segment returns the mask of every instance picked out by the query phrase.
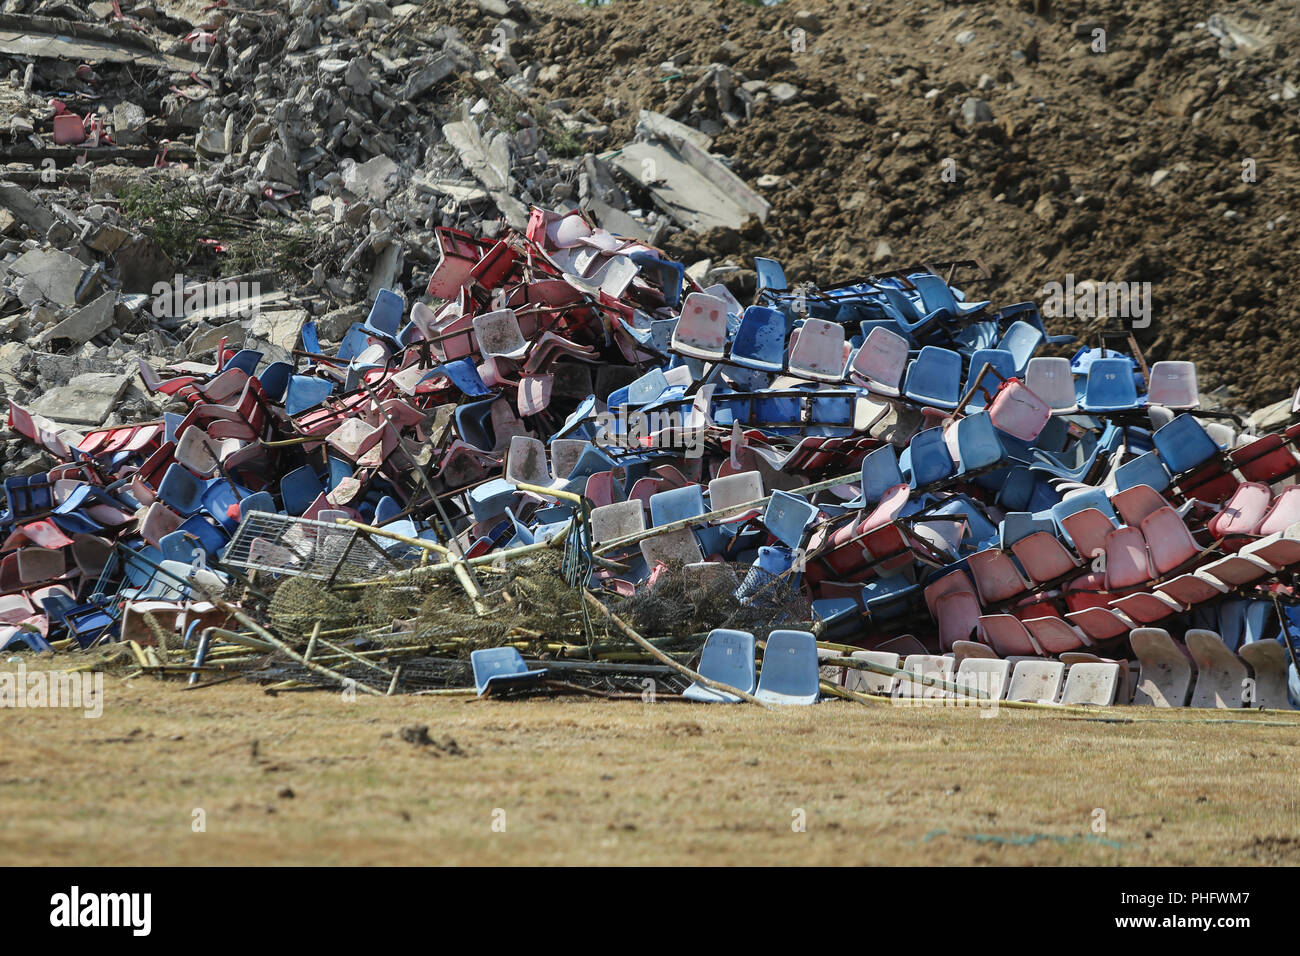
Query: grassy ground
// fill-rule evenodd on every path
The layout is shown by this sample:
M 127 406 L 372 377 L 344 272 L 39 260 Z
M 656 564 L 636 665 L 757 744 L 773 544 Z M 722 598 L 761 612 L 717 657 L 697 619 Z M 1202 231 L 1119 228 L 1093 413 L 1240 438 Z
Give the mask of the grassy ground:
M 191 692 L 147 679 L 124 682 L 108 677 L 103 718 L 90 720 L 73 710 L 2 710 L 0 718 L 0 860 L 24 864 L 1300 864 L 1300 801 L 1293 781 L 1300 758 L 1300 728 L 1206 722 L 1204 712 L 1107 711 L 1131 716 L 1200 718 L 1189 722 L 1109 724 L 1004 708 L 990 720 L 973 711 L 868 707 L 841 702 L 769 713 L 754 708 L 582 699 L 492 702 L 426 697 L 345 700 L 330 692 L 268 694 L 241 681 Z M 1105 832 L 1093 830 L 1104 810 Z

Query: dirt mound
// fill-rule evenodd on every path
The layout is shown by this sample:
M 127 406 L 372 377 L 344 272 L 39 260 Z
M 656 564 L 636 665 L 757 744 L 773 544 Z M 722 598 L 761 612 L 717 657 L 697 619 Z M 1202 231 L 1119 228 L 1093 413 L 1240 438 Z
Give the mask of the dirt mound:
M 728 255 L 748 268 L 752 254 L 779 257 L 791 280 L 819 283 L 936 258 L 981 255 L 993 278 L 967 284 L 970 294 L 1003 303 L 1042 298 L 1043 284 L 1068 278 L 1152 283 L 1152 322 L 1138 337 L 1151 358 L 1196 359 L 1204 392 L 1227 385 L 1231 402 L 1248 407 L 1283 397 L 1297 384 L 1286 346 L 1300 338 L 1296 245 L 1300 234 L 1296 48 L 1300 24 L 1281 7 L 1226 3 L 1192 11 L 1174 0 L 1119 3 L 1047 0 L 962 4 L 885 0 L 754 7 L 737 1 L 666 0 L 652 5 L 619 0 L 598 9 L 547 0 L 528 6 L 539 29 L 518 39 L 518 59 L 554 67 L 538 87 L 611 125 L 613 143 L 630 134 L 640 108 L 665 112 L 715 135 L 712 149 L 773 204 L 762 227 L 675 235 L 669 245 L 687 260 Z M 681 98 L 713 62 L 742 75 L 754 101 L 751 118 L 729 125 L 711 88 L 680 109 Z M 1062 317 L 1057 330 L 1087 334 L 1088 323 Z

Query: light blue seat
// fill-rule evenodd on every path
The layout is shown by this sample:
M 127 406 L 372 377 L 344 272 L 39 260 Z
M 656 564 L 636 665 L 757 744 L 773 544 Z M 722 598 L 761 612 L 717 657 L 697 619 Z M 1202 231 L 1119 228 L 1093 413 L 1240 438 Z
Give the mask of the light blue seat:
M 658 369 L 653 369 L 648 372 L 628 385 L 625 401 L 627 405 L 638 406 L 647 405 L 659 399 L 669 388 L 669 384 L 663 372 Z M 609 404 L 612 408 L 615 404 L 612 392 Z
M 960 475 L 993 467 L 1005 459 L 1005 452 L 997 432 L 987 411 L 979 411 L 961 418 L 956 424 L 958 453 L 957 469 Z
M 1012 316 L 1020 316 L 1019 321 L 1024 321 L 1042 333 L 1047 343 L 1052 344 L 1066 344 L 1076 341 L 1076 335 L 1070 334 L 1049 335 L 1036 303 L 1032 302 L 1021 302 L 1004 307 L 997 312 L 997 319 L 999 323 L 1003 323 Z
M 909 365 L 904 382 L 904 395 L 913 402 L 946 410 L 955 410 L 960 399 L 961 379 L 961 356 L 957 352 L 934 346 L 925 346 Z
M 961 390 L 963 395 L 970 391 L 985 364 L 990 365 L 996 374 L 986 374 L 979 382 L 981 389 L 971 394 L 966 410 L 978 410 L 986 407 L 984 390 L 995 397 L 1002 380 L 1017 376 L 1015 358 L 1011 352 L 1001 348 L 989 348 L 976 350 L 971 356 L 967 378 Z
M 334 390 L 334 383 L 325 379 L 307 375 L 292 375 L 287 384 L 284 402 L 286 411 L 292 416 L 321 404 Z
M 322 354 L 317 330 L 313 320 L 306 321 L 301 329 L 300 336 L 303 350 L 314 355 L 318 355 Z
M 1026 322 L 1018 321 L 1011 324 L 998 342 L 998 349 L 1007 351 L 1012 355 L 1014 362 L 1012 375 L 1023 378 L 1029 362 L 1045 340 L 1043 332 Z
M 547 669 L 530 670 L 517 648 L 511 647 L 474 650 L 471 654 L 471 663 L 478 696 L 482 697 L 488 694 L 538 686 L 547 676 Z
M 791 549 L 797 549 L 801 546 L 805 532 L 815 519 L 819 509 L 804 497 L 779 490 L 774 490 L 770 498 L 763 519 L 763 524 L 774 537 Z
M 362 323 L 354 323 L 342 339 L 335 356 L 340 360 L 350 361 L 358 356 L 368 348 L 371 343 L 369 334 Z
M 469 491 L 467 496 L 476 522 L 482 523 L 504 514 L 507 508 L 512 506 L 518 493 L 518 489 L 504 478 L 497 477 L 476 486 Z
M 863 460 L 861 470 L 861 481 L 862 493 L 856 498 L 844 505 L 848 508 L 860 508 L 875 507 L 888 489 L 906 482 L 900 469 L 897 452 L 893 444 L 885 444 L 867 454 Z
M 918 431 L 900 457 L 900 469 L 912 488 L 920 488 L 951 477 L 955 474 L 955 466 L 944 440 L 942 428 L 937 427 Z
M 927 311 L 944 313 L 954 318 L 961 318 L 983 310 L 990 302 L 967 303 L 958 300 L 950 286 L 939 276 L 928 273 L 910 275 L 909 279 L 916 288 L 923 304 Z
M 1145 399 L 1138 396 L 1130 358 L 1104 358 L 1093 362 L 1089 370 L 1083 399 L 1081 406 L 1086 412 L 1107 413 L 1134 410 L 1145 404 Z
M 711 680 L 753 694 L 756 685 L 755 640 L 753 634 L 744 631 L 714 628 L 709 634 L 702 650 L 698 673 Z M 694 681 L 683 693 L 683 697 L 690 700 L 709 703 L 719 702 L 728 703 L 740 702 L 742 698 L 733 694 L 714 690 Z
M 1084 482 L 1098 460 L 1099 455 L 1111 456 L 1118 447 L 1123 437 L 1123 430 L 1113 425 L 1107 425 L 1100 439 L 1089 431 L 1062 453 L 1054 453 L 1035 448 L 1036 462 L 1029 467 L 1032 472 L 1047 474 L 1071 481 Z
M 735 335 L 729 360 L 736 365 L 769 373 L 781 372 L 785 359 L 786 321 L 784 314 L 774 309 L 761 306 L 750 306 L 743 313 L 741 324 Z
M 799 573 L 789 574 L 794 564 L 794 552 L 783 544 L 759 546 L 755 559 L 735 593 L 737 600 L 746 605 L 756 600 L 759 606 L 776 604 L 783 589 L 779 586 L 773 586 L 773 579 L 784 575 L 783 582 L 786 587 L 795 587 L 799 579 Z
M 754 696 L 767 703 L 782 705 L 809 705 L 817 702 L 819 695 L 818 659 L 815 638 L 809 631 L 777 630 L 770 633 L 767 640 L 757 689 Z
M 280 402 L 284 399 L 290 380 L 294 372 L 294 366 L 288 362 L 279 361 L 269 364 L 258 377 L 259 382 L 270 401 Z
M 1115 471 L 1114 477 L 1117 491 L 1122 491 L 1140 484 L 1148 485 L 1158 492 L 1166 491 L 1172 481 L 1171 476 L 1157 452 L 1149 451 L 1119 466 Z
M 304 465 L 284 475 L 280 482 L 280 493 L 285 513 L 292 516 L 301 516 L 325 489 L 312 466 Z
M 1038 532 L 1056 533 L 1056 525 L 1050 514 L 1044 515 L 1038 513 L 1020 512 L 1007 512 L 999 527 L 999 545 L 1004 551 L 1017 542 Z
M 944 312 L 926 310 L 911 298 L 898 289 L 886 286 L 881 288 L 880 293 L 886 314 L 897 323 L 903 333 L 916 337 L 924 336 L 943 316 Z
M 168 468 L 158 488 L 158 498 L 175 512 L 186 517 L 194 514 L 201 509 L 206 482 L 195 475 L 179 463 L 174 462 Z
M 179 424 L 184 421 L 185 416 L 177 413 L 165 412 L 163 416 L 164 424 L 164 442 L 174 442 L 176 439 L 176 429 Z
M 773 294 L 788 291 L 789 285 L 781 265 L 774 259 L 759 257 L 754 257 L 754 261 L 757 278 L 757 296 L 762 297 L 766 292 L 769 299 L 774 298 Z
M 1220 454 L 1222 450 L 1201 424 L 1190 414 L 1184 412 L 1156 431 L 1153 436 L 1154 446 L 1164 464 L 1172 474 L 1183 474 L 1203 464 Z

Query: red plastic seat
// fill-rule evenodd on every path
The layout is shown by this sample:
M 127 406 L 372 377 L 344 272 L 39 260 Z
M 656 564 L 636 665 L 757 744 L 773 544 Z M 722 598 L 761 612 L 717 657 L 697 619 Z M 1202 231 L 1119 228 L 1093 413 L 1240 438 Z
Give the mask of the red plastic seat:
M 1094 607 L 1066 614 L 1066 620 L 1078 627 L 1089 638 L 1095 642 L 1104 641 L 1127 633 L 1133 626 L 1132 622 L 1112 609 L 1097 607 Z
M 983 615 L 979 619 L 979 625 L 985 639 L 1000 657 L 1019 656 L 1041 656 L 1042 652 L 1022 621 L 1013 615 L 1008 614 Z
M 1171 506 L 1157 510 L 1144 518 L 1141 524 L 1142 535 L 1146 540 L 1153 576 L 1165 575 L 1201 554 L 1202 550 L 1196 543 L 1183 520 Z
M 949 651 L 955 642 L 970 640 L 972 633 L 978 631 L 981 612 L 980 604 L 972 590 L 959 590 L 945 594 L 937 600 L 936 605 L 941 650 Z M 959 576 L 954 574 L 947 577 Z
M 1046 655 L 1057 655 L 1075 650 L 1091 643 L 1084 634 L 1059 616 L 1046 616 L 1025 620 L 1024 624 L 1035 642 Z
M 1231 534 L 1252 534 L 1269 512 L 1273 499 L 1272 492 L 1267 484 L 1256 482 L 1243 482 L 1208 524 L 1208 529 L 1214 538 L 1219 539 Z
M 1061 519 L 1061 525 L 1074 543 L 1076 552 L 1085 558 L 1089 558 L 1104 552 L 1105 537 L 1116 528 L 1112 520 L 1099 510 L 1094 508 L 1087 508 Z
M 1140 528 L 1127 526 L 1109 532 L 1105 541 L 1106 589 L 1110 591 L 1122 591 L 1148 582 L 1154 577 L 1147 549 L 1146 541 Z
M 1112 599 L 1111 606 L 1139 624 L 1149 624 L 1186 610 L 1184 606 L 1174 600 L 1159 593 L 1140 592 Z
M 968 560 L 968 565 L 974 578 L 980 598 L 986 604 L 998 603 L 1026 592 L 1028 586 L 1012 559 L 1003 551 L 996 548 L 989 548 L 971 555 Z
M 1039 584 L 1054 580 L 1078 568 L 1078 563 L 1061 542 L 1053 535 L 1044 530 L 1030 535 L 1012 544 L 1011 549 L 1032 581 Z
M 1111 498 L 1112 504 L 1125 524 L 1136 527 L 1141 523 L 1142 519 L 1159 508 L 1167 506 L 1170 502 L 1148 485 L 1137 485 L 1116 493 Z
M 1284 488 L 1253 530 L 1254 534 L 1264 536 L 1284 531 L 1293 524 L 1300 521 L 1300 486 L 1294 485 Z

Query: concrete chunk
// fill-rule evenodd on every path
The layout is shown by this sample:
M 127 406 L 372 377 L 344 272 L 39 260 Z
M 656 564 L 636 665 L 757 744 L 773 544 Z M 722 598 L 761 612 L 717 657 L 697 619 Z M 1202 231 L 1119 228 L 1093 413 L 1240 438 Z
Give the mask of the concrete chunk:
M 30 411 L 58 422 L 95 426 L 102 424 L 112 412 L 130 384 L 131 376 L 127 374 L 103 373 L 87 373 L 75 377 L 65 385 L 56 387 L 42 394 L 30 407 Z

